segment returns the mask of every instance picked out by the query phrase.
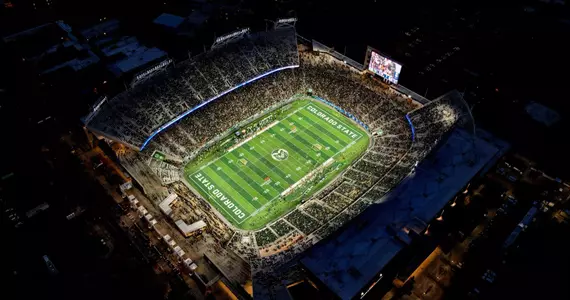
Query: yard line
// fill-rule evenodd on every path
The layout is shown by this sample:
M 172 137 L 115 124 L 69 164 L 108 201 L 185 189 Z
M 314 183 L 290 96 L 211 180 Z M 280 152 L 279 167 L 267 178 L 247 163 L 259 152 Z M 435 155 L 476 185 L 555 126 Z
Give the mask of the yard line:
M 313 142 L 315 143 L 326 144 L 324 145 L 330 149 L 328 150 L 321 150 L 322 153 L 325 153 L 325 151 L 332 151 L 332 155 L 328 155 L 331 157 L 335 155 L 338 151 L 336 147 L 332 146 L 322 139 L 313 134 L 310 130 L 312 126 L 308 127 L 300 123 L 303 123 L 297 120 L 297 122 L 289 122 L 299 125 L 300 129 L 296 133 L 292 134 L 295 140 L 300 140 L 299 142 L 304 145 L 309 147 L 309 151 L 307 151 L 309 155 L 316 153 L 313 149 Z M 313 160 L 317 160 L 314 155 L 312 155 Z M 312 142 L 307 140 L 314 140 Z
M 202 166 L 198 169 L 202 169 L 216 162 L 216 161 L 229 154 L 231 152 L 226 151 L 226 153 L 221 156 L 216 158 L 216 159 L 210 161 L 205 165 Z M 294 111 L 286 115 L 283 119 L 284 119 L 290 116 L 291 115 L 296 113 L 302 110 L 307 106 L 310 104 L 307 104 L 302 107 L 298 108 Z M 245 145 L 243 145 L 237 148 L 235 149 L 241 148 Z M 281 120 L 277 122 L 281 122 L 283 120 Z M 258 138 L 259 136 L 255 137 Z
M 311 131 L 312 128 L 316 128 L 312 125 L 310 124 L 305 124 L 301 121 L 297 121 L 297 123 L 296 124 L 302 129 L 298 132 L 301 137 L 305 135 L 319 143 L 325 146 L 325 148 L 327 147 L 334 153 L 338 152 L 338 150 L 336 146 L 334 146 L 334 141 L 332 144 L 327 141 L 326 141 L 324 137 L 320 137 L 315 134 Z M 345 145 L 341 145 L 341 147 L 343 146 Z
M 344 122 L 340 121 L 338 117 L 334 116 L 334 114 L 338 114 L 339 115 L 343 118 L 347 118 L 347 117 L 338 112 L 333 109 L 331 109 L 327 106 L 318 102 L 318 105 L 315 106 L 319 107 L 323 111 L 322 106 L 326 107 L 333 112 L 331 117 L 331 113 L 328 113 L 329 117 L 333 118 L 339 123 L 345 127 L 348 128 L 352 129 L 352 131 L 356 133 L 357 133 L 361 138 L 362 134 L 359 130 L 354 130 L 355 125 L 348 125 Z M 325 121 L 321 119 L 315 114 L 307 109 L 302 110 L 309 113 L 314 116 L 318 118 L 323 122 L 325 122 Z M 309 105 L 307 105 L 303 108 L 305 108 Z M 339 129 L 338 131 L 342 133 Z
M 251 212 L 245 209 L 239 204 L 244 213 L 247 213 L 247 216 L 242 220 L 237 220 L 232 213 L 227 211 L 227 209 L 223 204 L 218 202 L 215 198 L 215 197 L 210 194 L 201 183 L 197 182 L 193 176 L 194 175 L 190 176 L 189 175 L 190 180 L 196 184 L 200 190 L 202 190 L 206 195 L 214 204 L 213 205 L 210 201 L 210 204 L 214 206 L 218 206 L 222 208 L 222 211 L 226 212 L 226 214 L 230 215 L 231 218 L 239 224 L 243 223 L 246 220 L 251 216 Z M 198 170 L 196 173 L 199 172 Z
M 286 187 L 296 184 L 316 167 L 338 155 L 354 145 L 364 135 L 360 130 L 339 121 L 338 113 L 330 108 L 317 102 L 310 101 L 306 104 L 297 108 L 269 126 L 262 131 L 252 136 L 238 146 L 200 167 L 190 176 L 191 180 L 213 202 L 217 208 L 221 207 L 223 211 L 239 224 L 260 212 L 260 216 L 247 225 L 259 225 L 270 216 L 275 217 L 266 211 Z M 200 171 L 210 177 L 216 186 L 219 179 L 219 188 L 229 197 L 237 197 L 231 199 L 235 206 L 248 214 L 243 220 L 237 220 L 229 207 L 220 202 L 201 184 L 191 177 Z M 329 123 L 307 109 L 311 105 L 358 135 L 357 139 L 343 133 L 340 128 Z M 289 150 L 289 159 L 285 161 L 278 161 L 270 158 L 273 151 L 282 148 Z M 276 181 L 283 182 L 278 187 L 273 184 L 263 185 L 264 180 L 267 176 Z M 247 162 L 244 166 L 237 165 L 240 158 L 245 158 Z M 317 151 L 314 147 L 316 143 L 323 145 L 323 149 Z M 296 126 L 296 132 L 290 132 L 291 126 Z M 252 201 L 255 194 L 260 201 Z M 311 164 L 307 166 L 307 159 L 311 160 Z
M 256 141 L 249 141 L 252 143 L 257 143 L 255 144 L 250 144 L 254 147 L 244 147 L 239 151 L 239 155 L 234 152 L 233 155 L 241 157 L 246 157 L 246 155 L 252 155 L 252 158 L 249 158 L 249 162 L 258 166 L 263 166 L 272 173 L 278 173 L 274 170 L 278 167 L 273 164 L 269 165 L 263 162 L 266 156 L 271 156 L 271 150 L 267 151 L 262 151 L 265 153 L 259 153 L 255 148 L 265 150 L 261 144 Z M 285 182 L 285 178 L 281 178 Z
M 255 149 L 249 150 L 251 149 L 247 149 L 245 150 L 255 155 L 259 155 L 260 157 L 259 161 L 265 165 L 268 168 L 275 172 L 282 179 L 289 184 L 292 184 L 294 181 L 286 176 L 286 174 L 277 166 L 270 161 L 264 156 L 260 156 L 260 155 Z
M 271 172 L 266 172 L 259 167 L 258 164 L 251 162 L 248 159 L 248 163 L 243 167 L 247 168 L 253 172 L 258 175 L 258 182 L 265 182 L 265 178 L 270 175 L 271 175 Z M 256 183 L 258 186 L 263 187 L 267 186 L 271 188 L 274 192 L 271 196 L 279 195 L 281 191 L 272 185 L 265 185 L 257 183 Z M 236 161 L 240 158 L 234 155 L 235 158 L 237 158 L 233 160 Z
M 308 156 L 307 157 L 303 157 L 303 161 L 296 160 L 299 165 L 306 165 L 307 159 L 308 157 L 311 161 L 316 163 L 310 165 L 310 170 L 309 168 L 308 173 L 314 166 L 316 164 L 319 163 L 319 156 L 317 156 L 311 145 L 307 145 L 299 141 L 302 145 L 297 146 L 294 140 L 298 137 L 294 136 L 298 134 L 291 134 L 292 138 L 288 140 L 284 141 L 286 145 L 292 148 L 296 153 L 300 155 L 304 154 Z M 275 133 L 280 136 L 285 140 L 287 138 L 282 136 L 286 133 Z M 301 149 L 300 147 L 305 148 Z
M 236 179 L 234 180 L 239 180 L 244 181 L 247 185 L 255 190 L 260 194 L 265 195 L 267 189 L 267 194 L 269 193 L 268 189 L 264 188 L 260 186 L 253 181 L 249 175 L 242 170 L 238 169 L 241 168 L 232 163 L 228 163 L 225 159 L 221 159 L 223 160 L 219 160 L 226 166 L 229 167 L 232 171 L 238 175 Z M 270 195 L 269 199 L 275 195 Z M 233 177 L 229 175 L 228 175 L 228 177 Z M 257 205 L 256 208 L 260 208 Z M 251 198 L 250 201 L 252 201 Z
M 314 126 L 314 122 L 310 118 L 306 117 L 301 117 L 301 119 L 296 120 L 300 126 L 306 129 L 306 133 L 317 140 L 321 140 L 327 147 L 329 147 L 335 151 L 339 151 L 334 145 L 338 144 L 335 142 L 339 141 L 339 145 L 342 140 L 343 145 L 349 143 L 345 141 L 340 137 L 332 139 L 318 128 Z M 319 136 L 312 131 L 314 130 L 318 132 L 322 132 L 325 136 Z
M 238 193 L 242 197 L 247 200 L 249 199 L 253 199 L 254 197 L 258 197 L 258 199 L 260 195 L 251 195 L 249 190 L 249 192 L 245 190 L 231 178 L 231 177 L 224 173 L 219 173 L 210 167 L 210 168 L 206 170 L 211 171 L 205 174 L 209 175 L 207 176 L 214 177 L 218 177 L 218 179 L 227 184 L 231 188 Z M 256 206 L 252 203 L 248 201 L 246 202 L 252 206 L 253 206 L 254 210 L 258 208 L 257 206 Z M 226 195 L 228 196 L 232 195 L 234 197 L 236 196 L 231 194 Z M 217 182 L 215 182 L 219 185 L 221 183 Z M 239 199 L 234 199 L 232 200 L 236 201 Z M 213 172 L 213 174 L 211 173 L 210 172 Z
M 289 148 L 289 157 L 287 161 L 278 161 L 271 159 L 267 159 L 274 165 L 274 169 L 279 169 L 284 171 L 288 174 L 284 176 L 292 180 L 287 180 L 287 183 L 290 184 L 296 181 L 303 176 L 304 172 L 306 172 L 305 167 L 299 164 L 299 160 L 297 159 L 300 154 L 296 152 Z M 281 138 L 277 135 L 269 136 L 267 141 L 264 145 L 259 144 L 259 149 L 266 151 L 271 152 L 277 149 L 288 148 L 283 145 L 283 138 Z
M 264 157 L 271 156 L 272 149 L 267 150 L 262 144 L 257 142 L 258 139 L 265 138 L 269 141 L 268 137 L 263 136 L 259 136 L 241 147 L 239 147 L 249 153 L 253 153 L 255 159 L 249 160 L 254 163 L 260 162 L 273 172 L 278 174 L 284 182 L 291 182 L 291 180 L 288 180 L 285 175 L 284 177 L 280 172 L 279 168 L 281 164 L 279 165 L 272 163 L 269 165 L 265 162 L 271 162 Z M 268 153 L 265 155 L 261 154 L 254 149 L 249 149 L 252 147 L 246 147 L 250 143 L 256 143 L 258 149 L 263 149 Z M 286 164 L 282 164 L 286 167 L 289 166 Z M 279 146 L 274 148 L 277 149 L 281 147 Z M 235 154 L 235 150 L 232 152 Z M 294 174 L 295 172 L 291 172 Z
M 285 178 L 287 185 L 282 187 L 286 188 L 304 176 L 306 169 L 298 161 L 295 157 L 299 155 L 292 150 L 290 150 L 289 158 L 296 161 L 292 167 L 291 161 L 285 161 L 277 162 L 279 161 L 267 160 L 274 166 L 273 168 L 274 172 L 284 172 L 288 173 L 284 177 L 281 175 L 278 177 Z M 298 170 L 295 168 L 297 167 L 301 168 Z M 279 146 L 280 149 L 284 146 Z
M 251 193 L 246 190 L 241 191 L 236 189 L 228 179 L 227 181 L 228 176 L 224 173 L 220 174 L 216 173 L 213 169 L 207 168 L 209 169 L 202 170 L 202 172 L 211 178 L 215 179 L 214 183 L 224 194 L 228 198 L 239 205 L 244 209 L 250 213 L 258 208 L 258 207 L 248 201 L 245 205 L 241 199 L 250 199 L 258 195 L 251 196 L 256 192 L 254 191 Z
M 309 112 L 305 111 L 301 112 L 300 113 L 300 114 L 306 117 L 308 121 L 308 122 L 312 123 L 315 127 L 328 136 L 333 139 L 340 139 L 347 143 L 354 140 L 346 135 L 342 132 L 333 126 L 331 126 L 327 123 L 328 124 L 330 128 L 334 128 L 336 132 L 334 133 L 323 128 L 320 123 L 322 120 L 318 122 L 307 116 L 312 116 L 314 117 L 315 115 Z M 347 127 L 347 128 L 352 130 L 353 131 L 354 131 L 352 127 Z

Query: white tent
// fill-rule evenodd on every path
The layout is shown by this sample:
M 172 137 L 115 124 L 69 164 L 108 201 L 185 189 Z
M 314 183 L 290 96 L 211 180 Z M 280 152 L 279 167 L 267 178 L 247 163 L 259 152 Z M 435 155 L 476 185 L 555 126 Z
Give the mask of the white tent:
M 178 195 L 173 193 L 174 194 L 171 194 L 166 198 L 159 204 L 159 208 L 163 211 L 164 214 L 168 215 L 172 212 L 172 208 L 171 210 L 170 206 L 178 197 Z

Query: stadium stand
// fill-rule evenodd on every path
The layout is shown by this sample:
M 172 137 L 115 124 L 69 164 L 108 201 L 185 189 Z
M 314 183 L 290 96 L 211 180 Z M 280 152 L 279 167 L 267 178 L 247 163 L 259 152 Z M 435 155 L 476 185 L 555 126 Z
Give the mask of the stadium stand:
M 178 173 L 179 167 L 154 159 L 150 159 L 149 166 L 154 172 L 161 180 L 162 184 L 165 185 L 173 183 L 180 180 L 179 171 Z
M 178 64 L 173 68 L 132 89 L 124 92 L 107 101 L 91 119 L 87 125 L 89 129 L 111 139 L 121 142 L 137 149 L 142 149 L 153 136 L 195 109 L 227 93 L 269 73 L 298 66 L 295 29 L 281 29 L 277 30 L 253 34 L 241 40 L 210 51 Z

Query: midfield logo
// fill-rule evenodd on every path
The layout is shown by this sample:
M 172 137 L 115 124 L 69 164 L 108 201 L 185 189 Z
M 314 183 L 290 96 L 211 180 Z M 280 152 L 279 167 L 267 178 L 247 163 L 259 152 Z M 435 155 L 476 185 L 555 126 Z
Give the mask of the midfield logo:
M 271 154 L 272 158 L 277 161 L 282 161 L 287 159 L 289 155 L 288 151 L 284 149 L 276 149 L 278 150 L 273 150 Z

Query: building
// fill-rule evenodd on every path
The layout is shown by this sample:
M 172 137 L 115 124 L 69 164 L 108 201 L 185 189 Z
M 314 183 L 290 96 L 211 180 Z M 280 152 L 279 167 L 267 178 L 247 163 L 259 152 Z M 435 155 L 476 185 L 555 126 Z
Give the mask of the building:
M 178 196 L 177 194 L 171 194 L 159 204 L 159 207 L 164 214 L 168 216 L 172 213 L 172 208 L 169 206 L 171 205 L 177 200 Z
M 140 42 L 136 37 L 131 36 L 121 28 L 119 20 L 111 19 L 84 29 L 80 31 L 80 36 L 91 45 L 100 56 L 104 64 L 110 78 L 104 81 L 117 80 L 123 83 L 118 85 L 121 89 L 126 85 L 130 85 L 137 76 L 136 75 L 142 73 L 168 59 L 168 54 L 164 51 L 155 47 L 148 47 Z
M 187 237 L 191 236 L 199 231 L 203 229 L 207 226 L 205 222 L 202 220 L 200 220 L 189 225 L 187 224 L 182 220 L 177 220 L 175 223 L 179 230 Z
M 53 73 L 63 69 L 71 69 L 75 73 L 99 62 L 99 57 L 93 52 L 88 44 L 80 42 L 74 35 L 70 26 L 61 21 L 57 21 L 53 23 L 48 23 L 17 33 L 4 37 L 3 42 L 17 54 L 23 62 L 33 66 L 38 74 L 41 76 Z

